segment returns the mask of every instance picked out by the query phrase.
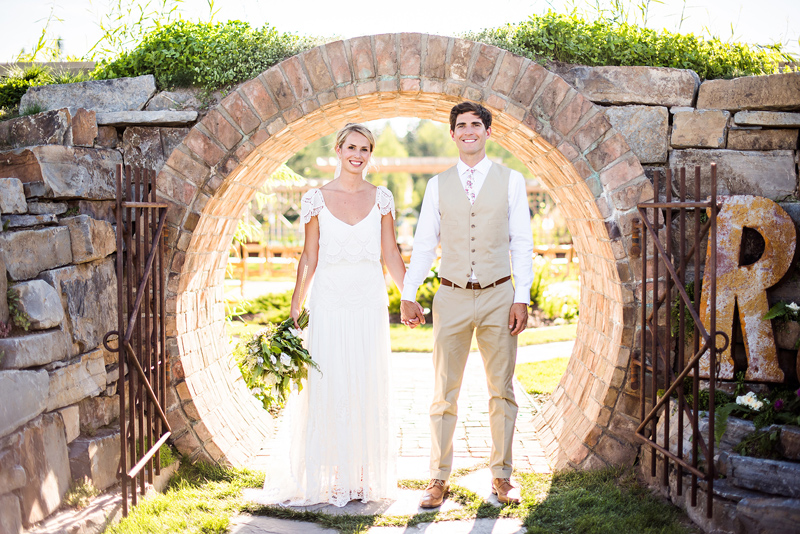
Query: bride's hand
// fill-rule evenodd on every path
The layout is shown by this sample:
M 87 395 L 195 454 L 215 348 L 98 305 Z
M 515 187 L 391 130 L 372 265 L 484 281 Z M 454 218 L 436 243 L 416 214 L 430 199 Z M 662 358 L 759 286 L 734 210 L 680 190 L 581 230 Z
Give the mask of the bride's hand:
M 293 321 L 295 329 L 300 329 L 300 327 L 298 323 L 298 319 L 301 313 L 301 311 L 298 307 L 292 306 L 291 308 L 290 315 Z

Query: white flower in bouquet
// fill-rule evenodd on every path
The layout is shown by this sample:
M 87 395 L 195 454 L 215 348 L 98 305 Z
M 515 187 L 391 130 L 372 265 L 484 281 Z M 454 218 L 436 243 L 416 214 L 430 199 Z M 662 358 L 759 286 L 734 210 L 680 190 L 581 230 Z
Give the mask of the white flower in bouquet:
M 292 361 L 290 356 L 284 353 L 281 353 L 280 357 L 280 361 L 283 366 L 288 367 L 291 365 Z
M 302 339 L 302 330 L 294 328 L 289 328 L 289 332 L 294 336 Z

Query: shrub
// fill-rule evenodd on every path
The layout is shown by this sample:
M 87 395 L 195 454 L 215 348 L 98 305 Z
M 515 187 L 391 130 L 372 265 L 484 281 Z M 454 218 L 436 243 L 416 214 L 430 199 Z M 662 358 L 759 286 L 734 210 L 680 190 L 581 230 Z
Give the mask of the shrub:
M 180 86 L 199 86 L 211 90 L 223 87 L 253 78 L 276 63 L 313 46 L 316 41 L 287 33 L 281 33 L 267 24 L 261 29 L 252 28 L 247 22 L 235 21 L 217 23 L 193 22 L 178 20 L 148 33 L 137 47 L 113 60 L 101 62 L 92 74 L 96 79 L 103 79 L 153 74 L 160 88 Z
M 577 319 L 579 313 L 580 291 L 580 286 L 579 282 L 571 281 L 557 282 L 549 284 L 542 292 L 540 297 L 537 302 L 539 308 L 548 319 L 556 319 L 560 318 L 567 322 L 571 322 Z
M 627 66 L 634 65 L 688 69 L 694 70 L 702 79 L 731 78 L 737 76 L 771 74 L 779 72 L 780 61 L 794 61 L 792 56 L 781 51 L 781 45 L 753 46 L 742 43 L 726 43 L 715 37 L 707 39 L 689 34 L 679 34 L 664 30 L 660 32 L 618 20 L 603 17 L 591 22 L 580 17 L 576 12 L 560 14 L 550 10 L 545 15 L 532 15 L 527 21 L 464 35 L 469 39 L 485 42 L 537 60 L 551 60 L 592 66 L 603 65 Z
M 18 69 L 11 72 L 8 77 L 0 79 L 0 108 L 5 109 L 11 109 L 16 108 L 19 104 L 21 99 L 30 87 L 52 84 L 54 80 L 50 70 L 44 67 L 36 65 L 23 69 Z

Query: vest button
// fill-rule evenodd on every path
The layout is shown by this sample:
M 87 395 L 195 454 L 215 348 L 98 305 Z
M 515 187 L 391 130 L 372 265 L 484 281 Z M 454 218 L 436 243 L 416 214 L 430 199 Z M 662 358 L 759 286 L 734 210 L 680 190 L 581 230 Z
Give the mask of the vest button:
M 473 225 L 471 225 L 471 228 L 475 228 L 476 227 L 473 223 Z
M 474 241 L 476 238 L 475 237 L 471 237 L 471 241 Z
M 470 215 L 473 217 L 477 216 L 476 215 L 474 212 Z
M 472 265 L 476 265 L 474 264 L 477 262 L 473 261 L 471 263 Z
M 477 251 L 475 249 L 471 249 L 471 252 L 474 253 Z

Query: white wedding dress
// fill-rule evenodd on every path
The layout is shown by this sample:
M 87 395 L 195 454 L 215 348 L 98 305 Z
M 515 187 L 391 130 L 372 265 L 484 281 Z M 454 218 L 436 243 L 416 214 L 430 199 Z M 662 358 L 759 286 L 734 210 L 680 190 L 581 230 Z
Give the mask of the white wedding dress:
M 393 496 L 397 486 L 395 435 L 390 411 L 389 326 L 387 293 L 381 262 L 381 217 L 390 212 L 394 218 L 394 200 L 388 188 L 377 187 L 375 204 L 369 214 L 354 226 L 337 219 L 326 207 L 320 189 L 309 190 L 302 198 L 301 216 L 304 224 L 317 215 L 320 231 L 318 262 L 309 298 L 310 321 L 305 344 L 322 373 L 310 369 L 306 386 L 287 403 L 284 421 L 272 450 L 263 494 L 254 499 L 261 503 L 299 506 L 327 502 L 340 507 L 355 499 L 365 502 Z

